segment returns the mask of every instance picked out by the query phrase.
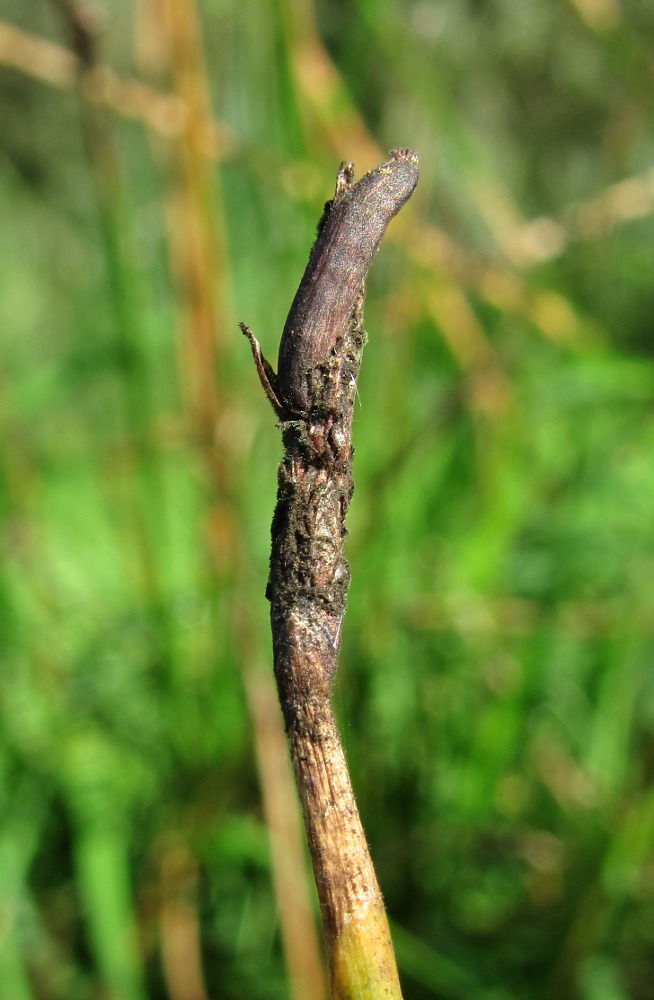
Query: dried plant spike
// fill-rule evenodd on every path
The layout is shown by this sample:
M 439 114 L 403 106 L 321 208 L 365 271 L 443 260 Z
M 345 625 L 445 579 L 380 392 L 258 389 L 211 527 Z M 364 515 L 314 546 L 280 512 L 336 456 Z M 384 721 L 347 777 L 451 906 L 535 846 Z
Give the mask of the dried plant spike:
M 412 194 L 418 182 L 418 155 L 410 149 L 394 149 L 386 161 L 353 184 L 353 164 L 343 164 L 339 172 L 334 200 L 328 204 L 303 277 L 289 312 L 281 338 L 278 361 L 278 384 L 281 400 L 287 409 L 294 413 L 306 413 L 309 408 L 309 383 L 313 369 L 326 361 L 350 319 L 375 254 L 389 223 Z

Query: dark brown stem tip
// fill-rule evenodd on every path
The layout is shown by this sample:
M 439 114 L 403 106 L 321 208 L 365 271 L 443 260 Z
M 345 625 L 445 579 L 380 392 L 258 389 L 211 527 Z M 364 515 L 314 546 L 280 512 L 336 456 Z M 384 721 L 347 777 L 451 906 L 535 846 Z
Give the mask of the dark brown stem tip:
M 419 156 L 415 151 L 409 148 L 397 148 L 390 151 L 389 158 L 379 169 L 392 168 L 398 187 L 402 187 L 402 193 L 406 192 L 402 204 L 411 196 L 417 185 L 419 177 Z
M 415 190 L 419 175 L 417 154 L 407 147 L 391 150 L 387 160 L 355 182 L 353 164 L 343 163 L 338 173 L 335 198 L 327 207 L 303 277 L 288 315 L 280 343 L 278 362 L 278 385 L 280 398 L 288 412 L 306 414 L 311 406 L 310 380 L 312 371 L 327 361 L 336 345 L 341 342 L 351 322 L 355 305 L 360 296 L 370 266 L 388 225 Z

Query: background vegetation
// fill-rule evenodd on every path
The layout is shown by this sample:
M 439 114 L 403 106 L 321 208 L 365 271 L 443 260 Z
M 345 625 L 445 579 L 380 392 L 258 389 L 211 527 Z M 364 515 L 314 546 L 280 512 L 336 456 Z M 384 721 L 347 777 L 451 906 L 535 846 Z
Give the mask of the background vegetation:
M 653 8 L 649 0 L 352 0 L 201 0 L 117 0 L 77 9 L 71 2 L 5 0 L 0 28 L 0 362 L 2 431 L 0 442 L 0 993 L 10 1000 L 320 1000 L 323 990 L 315 912 L 271 678 L 265 579 L 280 441 L 236 321 L 250 323 L 271 359 L 340 159 L 354 160 L 361 174 L 395 146 L 411 145 L 421 154 L 422 182 L 372 267 L 366 316 L 370 337 L 358 390 L 356 480 L 349 547 L 353 578 L 336 699 L 359 801 L 393 925 L 405 998 L 640 1000 L 654 997 L 654 616 L 654 360 Z

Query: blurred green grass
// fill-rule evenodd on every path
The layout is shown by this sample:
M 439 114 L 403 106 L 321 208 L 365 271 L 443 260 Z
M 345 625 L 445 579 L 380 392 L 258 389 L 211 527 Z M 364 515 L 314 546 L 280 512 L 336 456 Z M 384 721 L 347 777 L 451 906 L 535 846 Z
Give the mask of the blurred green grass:
M 250 323 L 271 359 L 340 158 L 355 159 L 360 174 L 392 146 L 411 145 L 421 153 L 422 182 L 372 268 L 365 316 L 369 333 L 355 426 L 357 487 L 349 522 L 353 578 L 336 699 L 362 815 L 394 928 L 405 998 L 645 1000 L 654 996 L 654 688 L 652 684 L 654 529 L 652 304 L 654 291 L 650 5 L 640 2 L 517 3 L 301 3 L 204 3 L 200 9 L 209 93 L 219 139 L 198 140 L 209 197 L 172 120 L 168 133 L 39 79 L 44 57 L 5 44 L 0 69 L 0 202 L 1 443 L 0 448 L 0 981 L 11 1000 L 164 997 L 287 998 L 289 989 L 255 745 L 258 725 L 250 696 L 270 658 L 264 592 L 279 440 L 236 321 Z M 99 60 L 166 93 L 174 84 L 173 60 L 154 30 L 162 11 L 121 1 L 105 8 Z M 66 22 L 50 7 L 7 3 L 5 24 L 67 46 Z M 209 280 L 191 251 L 198 225 L 218 249 Z M 210 349 L 201 338 L 201 308 L 212 310 Z

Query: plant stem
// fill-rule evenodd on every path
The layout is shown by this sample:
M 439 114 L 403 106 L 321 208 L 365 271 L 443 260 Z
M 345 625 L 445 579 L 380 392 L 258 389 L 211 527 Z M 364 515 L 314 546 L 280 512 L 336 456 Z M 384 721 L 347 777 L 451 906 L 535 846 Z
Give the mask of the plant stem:
M 331 703 L 350 573 L 344 554 L 345 519 L 353 491 L 351 430 L 357 378 L 365 339 L 363 324 L 364 278 L 387 224 L 411 194 L 417 182 L 417 156 L 409 150 L 398 150 L 383 164 L 354 185 L 352 165 L 343 165 L 338 175 L 335 199 L 327 208 L 306 272 L 289 314 L 280 349 L 280 371 L 277 377 L 261 354 L 258 343 L 246 327 L 261 380 L 280 417 L 285 453 L 279 472 L 278 499 L 272 526 L 272 552 L 267 595 L 270 601 L 275 675 L 299 790 L 327 944 L 333 1000 L 402 998 L 386 913 L 351 786 L 346 762 Z

